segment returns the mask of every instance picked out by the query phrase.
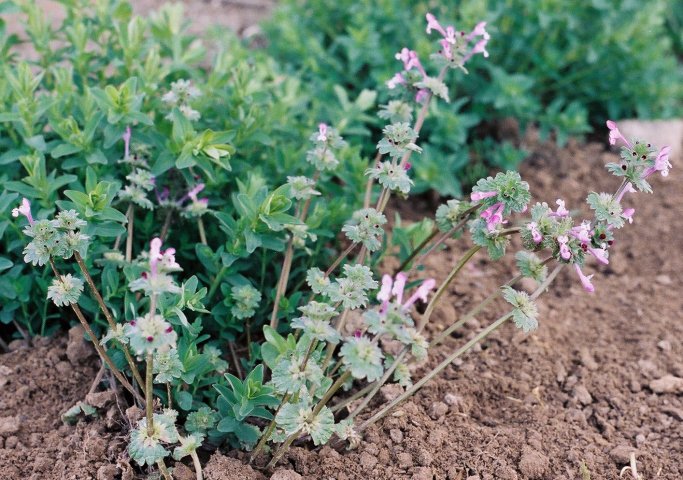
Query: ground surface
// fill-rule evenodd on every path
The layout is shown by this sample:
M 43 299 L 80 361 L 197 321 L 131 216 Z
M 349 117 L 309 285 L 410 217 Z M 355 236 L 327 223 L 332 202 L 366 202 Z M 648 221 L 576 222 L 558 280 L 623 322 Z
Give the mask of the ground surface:
M 683 479 L 683 333 L 681 284 L 683 280 L 683 220 L 680 206 L 683 202 L 683 179 L 678 162 L 667 180 L 655 179 L 655 195 L 637 195 L 626 201 L 636 208 L 635 224 L 619 232 L 609 267 L 596 268 L 596 294 L 584 294 L 573 272 L 561 272 L 550 293 L 540 299 L 541 327 L 532 335 L 522 335 L 509 324 L 422 390 L 414 399 L 398 408 L 394 414 L 369 430 L 359 449 L 349 452 L 292 450 L 272 479 L 448 479 L 453 480 L 582 479 L 582 463 L 593 479 L 616 479 L 632 451 L 636 453 L 639 469 L 647 479 Z M 15 352 L 0 356 L 0 479 L 133 479 L 124 449 L 128 419 L 114 396 L 100 393 L 100 418 L 65 427 L 59 416 L 86 396 L 98 369 L 97 360 L 75 334 L 69 339 L 35 340 L 30 348 L 15 342 Z M 618 186 L 602 167 L 613 155 L 597 144 L 562 149 L 533 143 L 531 159 L 521 169 L 537 200 L 553 203 L 559 194 L 575 209 L 584 201 L 588 189 L 611 191 Z M 434 318 L 432 332 L 440 329 L 514 273 L 511 260 L 491 266 L 481 257 L 463 274 Z M 267 11 L 270 2 L 245 1 L 186 2 L 196 33 L 215 21 L 243 31 Z M 235 460 L 236 452 L 213 455 L 205 470 L 208 480 L 243 480 L 268 478 Z M 503 307 L 499 303 L 431 355 L 430 363 L 437 363 L 495 317 Z M 428 273 L 442 279 L 466 246 L 455 241 L 428 262 Z M 417 203 L 398 207 L 404 216 L 418 218 L 435 207 Z M 145 11 L 162 3 L 155 0 L 134 1 L 137 11 Z M 194 478 L 188 468 L 177 466 L 177 478 Z M 47 13 L 53 16 L 51 2 L 44 2 Z
M 683 277 L 680 204 L 683 200 L 683 179 L 675 166 L 669 178 L 654 180 L 655 194 L 631 196 L 626 202 L 636 208 L 635 224 L 619 232 L 610 266 L 595 269 L 596 294 L 585 294 L 573 272 L 562 271 L 550 293 L 540 299 L 541 325 L 536 333 L 525 336 L 508 324 L 457 365 L 451 367 L 388 418 L 369 430 L 359 449 L 341 454 L 328 448 L 315 454 L 295 447 L 273 479 L 317 479 L 465 479 L 477 475 L 482 479 L 578 479 L 583 462 L 594 479 L 615 479 L 633 451 L 646 478 L 683 479 L 683 379 L 683 324 L 680 319 L 683 303 L 679 290 Z M 59 415 L 86 395 L 90 382 L 77 382 L 78 377 L 94 378 L 97 362 L 75 340 L 37 341 L 39 346 L 0 356 L 0 453 L 0 478 L 78 479 L 95 477 L 114 478 L 129 470 L 122 449 L 126 422 L 113 398 L 104 398 L 100 419 L 72 427 L 62 426 Z M 581 204 L 588 188 L 610 191 L 617 186 L 602 166 L 615 156 L 599 144 L 558 149 L 540 144 L 521 170 L 537 200 L 553 202 L 560 193 L 572 208 Z M 490 267 L 483 254 L 456 283 L 433 321 L 434 332 L 468 308 L 470 294 L 480 299 L 514 273 L 511 260 Z M 228 457 L 237 453 L 225 452 L 227 456 L 214 455 L 206 471 L 209 479 L 265 478 Z M 494 318 L 503 306 L 498 305 L 468 324 L 466 329 L 432 354 L 430 362 L 437 362 Z M 441 279 L 466 246 L 455 242 L 429 260 L 429 273 Z M 403 214 L 420 214 L 417 206 Z M 179 478 L 190 471 L 179 467 Z

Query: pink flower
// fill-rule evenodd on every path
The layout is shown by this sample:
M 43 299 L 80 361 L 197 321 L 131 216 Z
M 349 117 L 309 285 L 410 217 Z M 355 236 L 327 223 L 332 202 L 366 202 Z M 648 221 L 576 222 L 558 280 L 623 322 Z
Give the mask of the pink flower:
M 558 206 L 557 210 L 555 212 L 551 212 L 549 216 L 561 218 L 568 217 L 569 215 L 569 211 L 565 208 L 565 204 L 564 200 L 558 199 L 557 198 L 556 203 Z
M 403 298 L 405 287 L 407 280 L 407 275 L 403 272 L 399 272 L 393 280 L 391 276 L 385 274 L 382 278 L 382 285 L 380 291 L 377 296 L 378 300 L 383 301 L 380 309 L 380 313 L 386 313 L 391 298 L 395 296 L 395 301 L 405 310 L 409 309 L 418 299 L 426 303 L 429 293 L 433 290 L 437 282 L 433 279 L 428 279 L 424 281 L 405 303 L 403 303 Z
M 568 245 L 569 238 L 565 235 L 557 236 L 557 240 L 559 245 L 560 256 L 565 260 L 569 260 L 571 257 L 571 251 Z
M 632 149 L 632 145 L 621 133 L 618 128 L 616 123 L 611 120 L 607 120 L 606 124 L 609 130 L 610 130 L 609 135 L 609 142 L 611 145 L 615 145 L 617 140 L 621 139 L 625 143 L 628 148 Z
M 124 160 L 127 160 L 129 156 L 130 148 L 130 143 L 132 135 L 131 129 L 130 126 L 127 126 L 122 138 L 124 141 Z
M 543 239 L 543 237 L 541 233 L 538 228 L 538 226 L 536 222 L 530 222 L 527 226 L 527 227 L 530 231 L 531 232 L 533 241 L 537 244 L 541 243 Z
M 646 178 L 657 171 L 661 172 L 661 175 L 664 177 L 668 176 L 669 170 L 672 166 L 669 159 L 670 151 L 671 150 L 670 146 L 664 146 L 659 152 L 655 160 L 654 166 L 650 167 L 643 172 L 642 178 Z
M 452 46 L 450 42 L 449 42 L 445 39 L 443 39 L 438 42 L 441 44 L 442 49 L 440 53 L 444 56 L 447 60 L 452 61 L 454 57 L 453 56 Z
M 589 221 L 584 221 L 581 225 L 573 227 L 570 231 L 570 234 L 581 242 L 584 243 L 591 243 L 591 227 Z
M 627 208 L 629 209 L 625 209 L 622 213 L 623 218 L 626 219 L 631 225 L 633 222 L 633 214 L 635 213 L 635 209 L 633 208 Z
M 150 271 L 153 278 L 157 275 L 157 269 L 159 261 L 163 259 L 161 252 L 162 240 L 156 236 L 150 243 L 149 257 Z
M 474 202 L 480 201 L 486 198 L 490 198 L 495 196 L 498 195 L 498 191 L 487 191 L 485 192 L 472 192 L 471 195 L 471 200 Z
M 404 272 L 400 272 L 396 275 L 391 293 L 395 296 L 398 303 L 402 303 L 404 290 L 407 280 L 407 276 Z
M 20 215 L 22 215 L 26 217 L 30 225 L 33 225 L 34 221 L 31 212 L 31 207 L 30 202 L 27 198 L 22 198 L 22 201 L 20 205 L 12 210 L 12 216 L 16 218 Z
M 391 79 L 386 82 L 386 84 L 389 89 L 393 89 L 397 87 L 398 85 L 405 84 L 406 82 L 404 77 L 400 73 L 396 73 Z
M 403 62 L 405 71 L 409 71 L 415 67 L 423 76 L 427 76 L 425 71 L 420 62 L 416 52 L 404 47 L 402 50 L 395 55 L 395 58 Z
M 454 26 L 447 26 L 445 30 L 436 19 L 434 15 L 430 13 L 426 13 L 427 24 L 426 33 L 431 34 L 432 30 L 435 30 L 439 32 L 449 44 L 456 44 L 455 31 Z
M 424 281 L 413 294 L 406 302 L 403 306 L 404 310 L 410 308 L 418 299 L 422 302 L 427 302 L 429 293 L 434 289 L 436 285 L 436 281 L 430 278 Z
M 405 171 L 408 171 L 412 168 L 412 164 L 409 162 L 405 162 L 403 166 L 403 167 Z
M 633 186 L 631 182 L 627 182 L 624 186 L 619 192 L 616 198 L 617 202 L 621 203 L 623 196 L 627 193 L 636 193 L 637 191 Z
M 591 282 L 593 275 L 585 276 L 582 271 L 578 264 L 574 264 L 575 269 L 580 278 L 583 287 L 587 292 L 592 293 L 595 291 L 593 284 Z
M 466 37 L 466 39 L 468 42 L 478 36 L 482 37 L 485 40 L 489 40 L 491 35 L 487 32 L 485 28 L 486 26 L 486 22 L 479 22 L 475 27 Z
M 197 200 L 197 194 L 202 191 L 205 187 L 205 183 L 199 183 L 192 189 L 188 192 L 187 196 L 196 202 Z
M 421 89 L 416 93 L 415 100 L 416 102 L 421 104 L 425 102 L 429 99 L 429 91 L 426 89 Z
M 508 222 L 503 220 L 503 213 L 505 206 L 502 202 L 498 202 L 491 206 L 481 213 L 481 218 L 485 219 L 487 224 L 487 228 L 490 233 L 496 230 L 497 226 Z
M 462 63 L 465 63 L 473 57 L 476 53 L 482 53 L 485 58 L 489 58 L 489 54 L 486 47 L 489 39 L 483 38 L 477 42 L 469 53 L 463 57 Z
M 318 125 L 319 131 L 319 133 L 317 137 L 317 141 L 322 142 L 326 142 L 328 137 L 327 136 L 328 127 L 325 123 L 321 123 Z
M 596 249 L 598 248 L 587 247 L 587 250 L 595 257 L 598 262 L 605 264 L 609 264 L 608 255 L 608 253 L 606 249 L 602 248 Z

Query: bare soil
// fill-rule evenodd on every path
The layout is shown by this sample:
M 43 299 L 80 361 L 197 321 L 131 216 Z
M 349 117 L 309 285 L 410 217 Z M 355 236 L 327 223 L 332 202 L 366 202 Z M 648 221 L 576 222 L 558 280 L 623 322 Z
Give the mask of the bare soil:
M 636 208 L 634 224 L 618 232 L 609 267 L 592 266 L 597 293 L 586 295 L 573 271 L 563 270 L 548 294 L 539 301 L 541 323 L 538 331 L 526 336 L 509 323 L 385 419 L 368 430 L 358 450 L 349 451 L 292 449 L 277 471 L 265 474 L 240 464 L 238 452 L 215 453 L 206 467 L 207 480 L 266 479 L 284 480 L 307 479 L 413 479 L 417 480 L 616 479 L 634 451 L 640 472 L 646 479 L 683 479 L 683 345 L 683 297 L 679 292 L 683 277 L 681 205 L 683 201 L 683 184 L 675 162 L 671 176 L 654 180 L 655 194 L 628 196 L 627 203 Z M 81 420 L 75 427 L 62 425 L 60 414 L 85 397 L 100 365 L 77 334 L 69 339 L 35 339 L 30 349 L 15 341 L 16 351 L 0 356 L 0 479 L 134 479 L 124 450 L 127 421 L 114 397 L 108 397 L 95 420 Z M 580 207 L 589 189 L 612 191 L 618 186 L 602 167 L 616 156 L 601 144 L 571 145 L 564 149 L 535 142 L 532 156 L 521 169 L 537 200 L 552 203 L 560 195 L 570 207 Z M 512 258 L 492 264 L 481 253 L 471 267 L 457 280 L 429 328 L 435 333 L 515 273 Z M 498 303 L 429 355 L 428 365 L 436 363 L 497 317 L 504 307 Z M 427 273 L 442 279 L 467 246 L 464 241 L 452 241 L 443 252 L 429 258 Z M 400 210 L 403 216 L 416 218 L 434 210 L 422 200 Z M 194 478 L 188 467 L 177 465 L 176 478 Z M 388 391 L 369 410 L 378 407 L 392 392 Z M 417 367 L 417 375 L 428 367 Z

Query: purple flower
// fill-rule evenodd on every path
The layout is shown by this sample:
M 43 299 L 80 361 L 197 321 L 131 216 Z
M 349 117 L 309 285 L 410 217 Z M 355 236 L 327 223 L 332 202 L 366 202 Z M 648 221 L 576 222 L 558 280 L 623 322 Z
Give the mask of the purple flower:
M 162 240 L 158 237 L 155 237 L 150 243 L 149 257 L 150 271 L 152 277 L 156 277 L 158 270 L 158 263 L 163 257 L 161 253 Z
M 20 215 L 22 215 L 26 217 L 30 225 L 33 225 L 34 221 L 31 212 L 31 206 L 29 200 L 23 197 L 21 204 L 16 208 L 12 209 L 12 216 L 16 218 Z
M 403 304 L 403 308 L 406 309 L 410 308 L 418 299 L 422 302 L 427 302 L 429 293 L 433 290 L 436 285 L 436 281 L 432 278 L 431 278 L 424 281 L 407 301 Z
M 486 22 L 479 22 L 475 27 L 469 34 L 465 37 L 468 42 L 476 37 L 480 36 L 485 40 L 489 40 L 491 35 L 487 32 L 485 28 L 486 26 Z
M 581 225 L 577 226 L 571 228 L 570 234 L 581 242 L 584 243 L 589 243 L 591 240 L 591 229 L 590 222 L 584 221 Z
M 608 251 L 604 248 L 599 248 L 588 247 L 587 245 L 587 250 L 595 257 L 598 262 L 605 264 L 609 264 L 608 255 Z
M 423 76 L 427 76 L 425 71 L 423 67 L 420 62 L 416 52 L 404 47 L 402 50 L 395 55 L 395 58 L 403 62 L 405 71 L 409 71 L 415 67 Z
M 659 152 L 655 160 L 654 166 L 647 168 L 643 173 L 642 178 L 646 178 L 656 172 L 659 171 L 663 177 L 668 176 L 669 170 L 672 166 L 669 159 L 670 151 L 671 150 L 670 146 L 664 146 Z
M 319 131 L 319 133 L 317 137 L 317 141 L 322 142 L 326 142 L 328 137 L 327 136 L 328 127 L 325 123 L 321 123 L 318 125 Z
M 395 296 L 395 300 L 404 310 L 408 310 L 418 299 L 426 303 L 429 293 L 433 290 L 437 282 L 433 279 L 428 279 L 423 282 L 405 303 L 403 303 L 403 298 L 405 287 L 407 280 L 407 275 L 403 272 L 399 272 L 394 279 L 389 275 L 385 274 L 382 278 L 382 285 L 376 299 L 382 301 L 379 313 L 386 313 L 390 302 L 391 298 Z
M 429 99 L 429 91 L 426 89 L 421 89 L 416 93 L 415 100 L 416 102 L 421 104 L 425 102 Z
M 496 230 L 497 226 L 508 222 L 503 220 L 503 213 L 505 206 L 502 202 L 499 202 L 494 204 L 485 210 L 481 214 L 481 218 L 485 219 L 487 224 L 487 228 L 490 233 Z
M 391 79 L 386 82 L 386 84 L 389 89 L 393 89 L 397 86 L 401 84 L 405 84 L 406 83 L 405 79 L 401 73 L 396 73 Z
M 592 275 L 587 276 L 583 274 L 581 268 L 578 264 L 574 264 L 575 269 L 580 278 L 583 287 L 587 292 L 592 293 L 596 290 L 591 282 Z
M 530 222 L 527 226 L 531 233 L 533 241 L 537 244 L 541 243 L 543 239 L 543 237 L 541 233 L 538 228 L 538 226 L 536 222 Z
M 124 160 L 127 160 L 129 156 L 130 148 L 130 143 L 132 135 L 131 129 L 130 126 L 127 126 L 122 138 L 124 141 Z
M 631 224 L 633 223 L 633 216 L 635 212 L 635 208 L 627 208 L 629 209 L 625 209 L 622 213 L 622 217 L 628 221 L 630 225 Z
M 471 200 L 474 202 L 480 201 L 486 198 L 490 198 L 495 196 L 498 195 L 498 191 L 488 191 L 486 192 L 472 192 L 471 195 Z
M 455 30 L 453 26 L 447 26 L 445 30 L 437 20 L 435 16 L 430 13 L 426 13 L 427 24 L 426 33 L 431 34 L 432 30 L 436 30 L 443 36 L 445 41 L 453 45 L 456 43 Z
M 565 260 L 569 260 L 571 257 L 571 251 L 568 246 L 568 242 L 569 240 L 568 236 L 564 235 L 559 235 L 557 239 L 559 246 L 560 256 Z
M 205 187 L 205 183 L 199 183 L 192 189 L 187 193 L 187 196 L 195 202 L 199 201 L 197 200 L 197 194 L 201 192 Z
M 486 48 L 488 42 L 488 38 L 483 38 L 477 42 L 469 53 L 463 57 L 462 63 L 464 64 L 476 54 L 481 52 L 485 58 L 489 58 L 489 54 Z
M 636 193 L 637 191 L 633 186 L 631 182 L 627 182 L 624 186 L 619 192 L 616 198 L 617 202 L 621 203 L 623 196 L 627 193 Z
M 558 206 L 557 210 L 555 212 L 551 212 L 550 215 L 552 217 L 562 218 L 567 217 L 569 216 L 569 212 L 565 207 L 565 201 L 557 198 L 556 203 Z
M 609 135 L 609 141 L 610 145 L 615 145 L 617 140 L 621 139 L 625 143 L 628 148 L 632 149 L 632 145 L 621 133 L 618 128 L 617 124 L 611 120 L 607 120 L 606 124 L 609 130 L 610 130 Z

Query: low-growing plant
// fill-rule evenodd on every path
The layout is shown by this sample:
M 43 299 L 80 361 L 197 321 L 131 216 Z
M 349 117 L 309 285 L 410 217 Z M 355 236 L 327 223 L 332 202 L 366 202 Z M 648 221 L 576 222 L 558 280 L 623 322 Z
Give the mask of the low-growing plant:
M 387 120 L 370 166 L 330 123 L 321 122 L 309 133 L 307 146 L 263 151 L 252 144 L 263 132 L 245 132 L 247 120 L 222 119 L 219 106 L 241 102 L 239 93 L 228 101 L 226 90 L 237 88 L 241 62 L 226 68 L 224 55 L 206 72 L 182 64 L 194 47 L 179 35 L 179 11 L 173 6 L 149 21 L 154 40 L 145 40 L 144 20 L 129 18 L 119 43 L 138 39 L 137 50 L 122 49 L 114 58 L 120 68 L 137 68 L 135 58 L 166 50 L 166 61 L 155 60 L 154 88 L 149 77 L 130 77 L 116 85 L 88 86 L 108 82 L 90 73 L 94 54 L 82 59 L 87 66 L 62 75 L 63 91 L 22 63 L 7 69 L 13 94 L 3 117 L 10 148 L 0 157 L 15 173 L 23 168 L 26 178 L 5 182 L 1 205 L 18 220 L 4 222 L 6 252 L 35 268 L 29 274 L 22 265 L 11 265 L 7 283 L 18 289 L 44 285 L 45 299 L 26 293 L 24 302 L 42 302 L 42 334 L 48 317 L 66 306 L 72 310 L 103 362 L 146 415 L 131 429 L 128 453 L 139 466 L 156 466 L 165 478 L 170 478 L 166 460 L 191 457 L 199 480 L 203 477 L 197 450 L 204 442 L 251 450 L 252 461 L 272 450 L 268 467 L 274 467 L 294 442 L 310 440 L 315 446 L 337 441 L 356 446 L 365 430 L 510 319 L 525 333 L 538 328 L 536 301 L 564 266 L 571 265 L 585 290 L 593 292 L 592 276 L 583 273 L 588 258 L 606 264 L 617 231 L 633 221 L 634 209 L 622 206 L 627 193 L 652 190 L 647 180 L 652 174 L 669 172 L 669 146 L 658 149 L 645 141 L 625 139 L 614 122 L 608 121 L 610 144 L 622 143 L 620 161 L 606 166 L 622 182 L 614 194 L 591 192 L 586 199 L 593 217 L 579 221 L 559 198 L 556 207 L 532 202 L 528 184 L 514 170 L 479 179 L 468 199 L 450 199 L 436 210 L 434 217 L 409 226 L 389 223 L 385 213 L 391 199 L 407 198 L 413 186 L 412 165 L 421 161 L 420 133 L 434 101 L 448 102 L 450 72 L 466 70 L 473 58 L 486 57 L 489 34 L 483 21 L 464 33 L 427 14 L 427 32 L 435 42 L 429 60 L 406 47 L 395 54 L 397 72 L 386 79 L 393 96 L 377 115 Z M 512 235 L 520 235 L 523 249 L 515 254 L 519 273 L 428 341 L 425 329 L 445 292 L 470 259 L 484 249 L 493 261 L 506 255 Z M 419 378 L 412 379 L 411 367 L 500 296 L 511 306 L 509 310 Z M 468 230 L 473 243 L 444 279 L 423 278 L 425 259 L 447 240 Z M 387 381 L 402 386 L 402 394 L 368 415 L 364 411 Z M 54 102 L 69 102 L 74 112 L 69 122 L 48 115 Z M 184 78 L 185 70 L 208 80 L 212 97 Z M 388 255 L 398 256 L 399 270 L 376 277 Z M 94 415 L 94 408 L 80 401 L 66 416 Z M 514 287 L 524 276 L 538 282 L 532 293 Z M 96 31 L 114 20 L 114 31 L 123 31 L 114 16 L 92 22 Z M 261 158 L 270 177 L 253 172 L 253 158 Z M 257 82 L 255 96 L 262 90 L 288 96 L 277 87 Z M 275 109 L 298 102 L 276 98 L 271 106 Z M 280 118 L 271 129 L 286 128 L 286 118 Z M 164 67 L 181 75 L 158 74 Z M 286 156 L 266 161 L 267 153 Z M 80 144 L 80 122 L 87 124 Z M 29 312 L 24 325 L 34 328 Z M 233 114 L 248 115 L 237 106 Z M 69 2 L 70 15 L 79 18 Z

